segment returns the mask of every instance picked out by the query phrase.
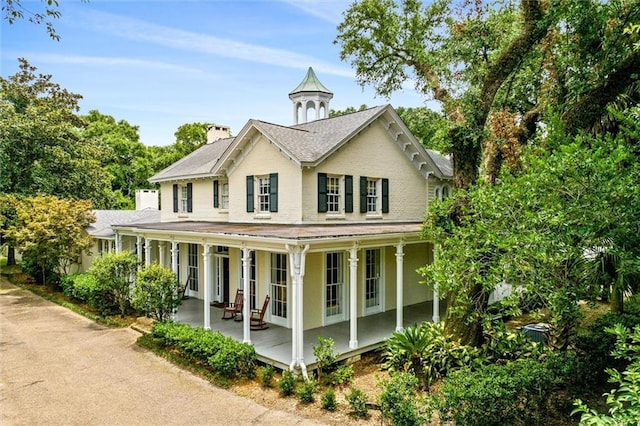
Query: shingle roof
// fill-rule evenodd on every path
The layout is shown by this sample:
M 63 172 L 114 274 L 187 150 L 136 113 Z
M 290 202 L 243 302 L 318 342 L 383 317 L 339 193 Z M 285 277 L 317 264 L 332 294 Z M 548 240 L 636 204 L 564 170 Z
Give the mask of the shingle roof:
M 153 176 L 148 181 L 154 182 L 180 178 L 186 175 L 192 176 L 207 175 L 211 173 L 216 163 L 221 156 L 234 139 L 232 138 L 224 138 L 204 145 Z
M 96 221 L 85 229 L 88 234 L 95 237 L 111 237 L 115 234 L 111 225 L 129 225 L 147 223 L 160 222 L 160 210 L 156 209 L 148 208 L 140 210 L 94 210 Z
M 440 170 L 444 176 L 449 177 L 453 177 L 453 168 L 450 159 L 446 156 L 444 156 L 437 151 L 429 149 L 426 149 L 427 153 L 432 159 L 436 165 Z

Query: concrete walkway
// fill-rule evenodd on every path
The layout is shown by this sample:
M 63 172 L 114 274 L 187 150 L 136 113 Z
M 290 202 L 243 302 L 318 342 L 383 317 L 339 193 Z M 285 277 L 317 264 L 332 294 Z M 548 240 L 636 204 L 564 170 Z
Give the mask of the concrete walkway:
M 311 421 L 283 412 L 270 410 L 250 400 L 221 389 L 176 367 L 135 344 L 139 333 L 131 329 L 109 329 L 11 284 L 4 277 L 0 280 L 0 425 L 45 425 L 203 425 L 254 424 L 267 425 L 316 424 Z

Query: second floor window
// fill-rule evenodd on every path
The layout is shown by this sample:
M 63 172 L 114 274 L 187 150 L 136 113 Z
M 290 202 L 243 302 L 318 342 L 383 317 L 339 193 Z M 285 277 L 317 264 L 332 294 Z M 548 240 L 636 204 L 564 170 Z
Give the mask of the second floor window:
M 278 173 L 273 173 L 265 176 L 256 176 L 250 175 L 246 177 L 246 211 L 249 213 L 269 213 L 278 211 Z
M 192 206 L 193 190 L 192 183 L 188 183 L 184 185 L 173 184 L 173 213 L 192 213 Z
M 221 206 L 222 209 L 228 209 L 229 207 L 229 184 L 227 183 L 223 183 L 222 185 Z
M 229 209 L 229 186 L 228 182 L 218 181 L 220 180 L 213 180 L 213 204 L 214 208 L 219 208 L 225 210 Z
M 332 175 L 328 175 L 325 173 L 318 173 L 318 213 L 325 213 L 333 214 L 342 213 L 353 213 L 353 177 L 349 175 L 342 176 Z
M 389 213 L 389 179 L 383 178 L 376 178 L 361 176 L 360 179 L 360 213 L 365 213 L 369 215 L 377 215 L 383 213 Z
M 367 179 L 366 186 L 367 195 L 366 196 L 366 213 L 373 213 L 377 212 L 378 190 L 377 191 L 378 183 L 378 179 Z

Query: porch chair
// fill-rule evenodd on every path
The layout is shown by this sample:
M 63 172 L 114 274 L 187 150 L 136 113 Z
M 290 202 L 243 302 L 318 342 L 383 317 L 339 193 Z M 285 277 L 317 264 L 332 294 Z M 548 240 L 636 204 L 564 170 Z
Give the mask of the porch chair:
M 189 284 L 189 277 L 185 282 L 185 283 L 182 290 L 182 300 L 184 300 L 189 299 L 189 295 L 187 295 L 187 292 Z
M 233 318 L 236 321 L 242 321 L 242 313 L 244 298 L 244 293 L 242 289 L 238 289 L 235 297 L 235 301 L 230 303 L 223 308 L 223 314 L 222 319 L 229 319 Z M 231 316 L 227 316 L 228 313 Z M 237 317 L 240 316 L 240 318 Z
M 270 300 L 270 296 L 266 295 L 262 308 L 263 309 L 252 309 L 250 317 L 250 328 L 253 330 L 262 330 L 268 328 L 267 323 L 263 319 L 268 306 Z

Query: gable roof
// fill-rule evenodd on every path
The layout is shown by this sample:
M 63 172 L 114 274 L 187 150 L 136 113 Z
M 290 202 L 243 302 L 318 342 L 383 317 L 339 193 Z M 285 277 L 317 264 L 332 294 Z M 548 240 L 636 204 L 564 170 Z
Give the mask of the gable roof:
M 261 135 L 267 139 L 285 155 L 301 166 L 316 166 L 328 157 L 376 120 L 381 120 L 391 139 L 396 142 L 412 164 L 425 176 L 432 173 L 441 178 L 450 178 L 452 174 L 451 161 L 432 150 L 427 150 L 413 137 L 391 105 L 383 105 L 348 114 L 313 121 L 288 127 L 253 119 L 249 120 L 237 136 L 233 138 L 222 139 L 202 147 L 150 178 L 151 182 L 194 178 L 227 174 L 238 163 L 239 157 L 246 154 L 245 146 L 254 143 L 257 135 Z
M 222 138 L 206 144 L 149 178 L 149 182 L 158 182 L 183 178 L 187 176 L 193 178 L 210 176 L 216 163 L 221 156 L 232 142 L 234 138 Z

